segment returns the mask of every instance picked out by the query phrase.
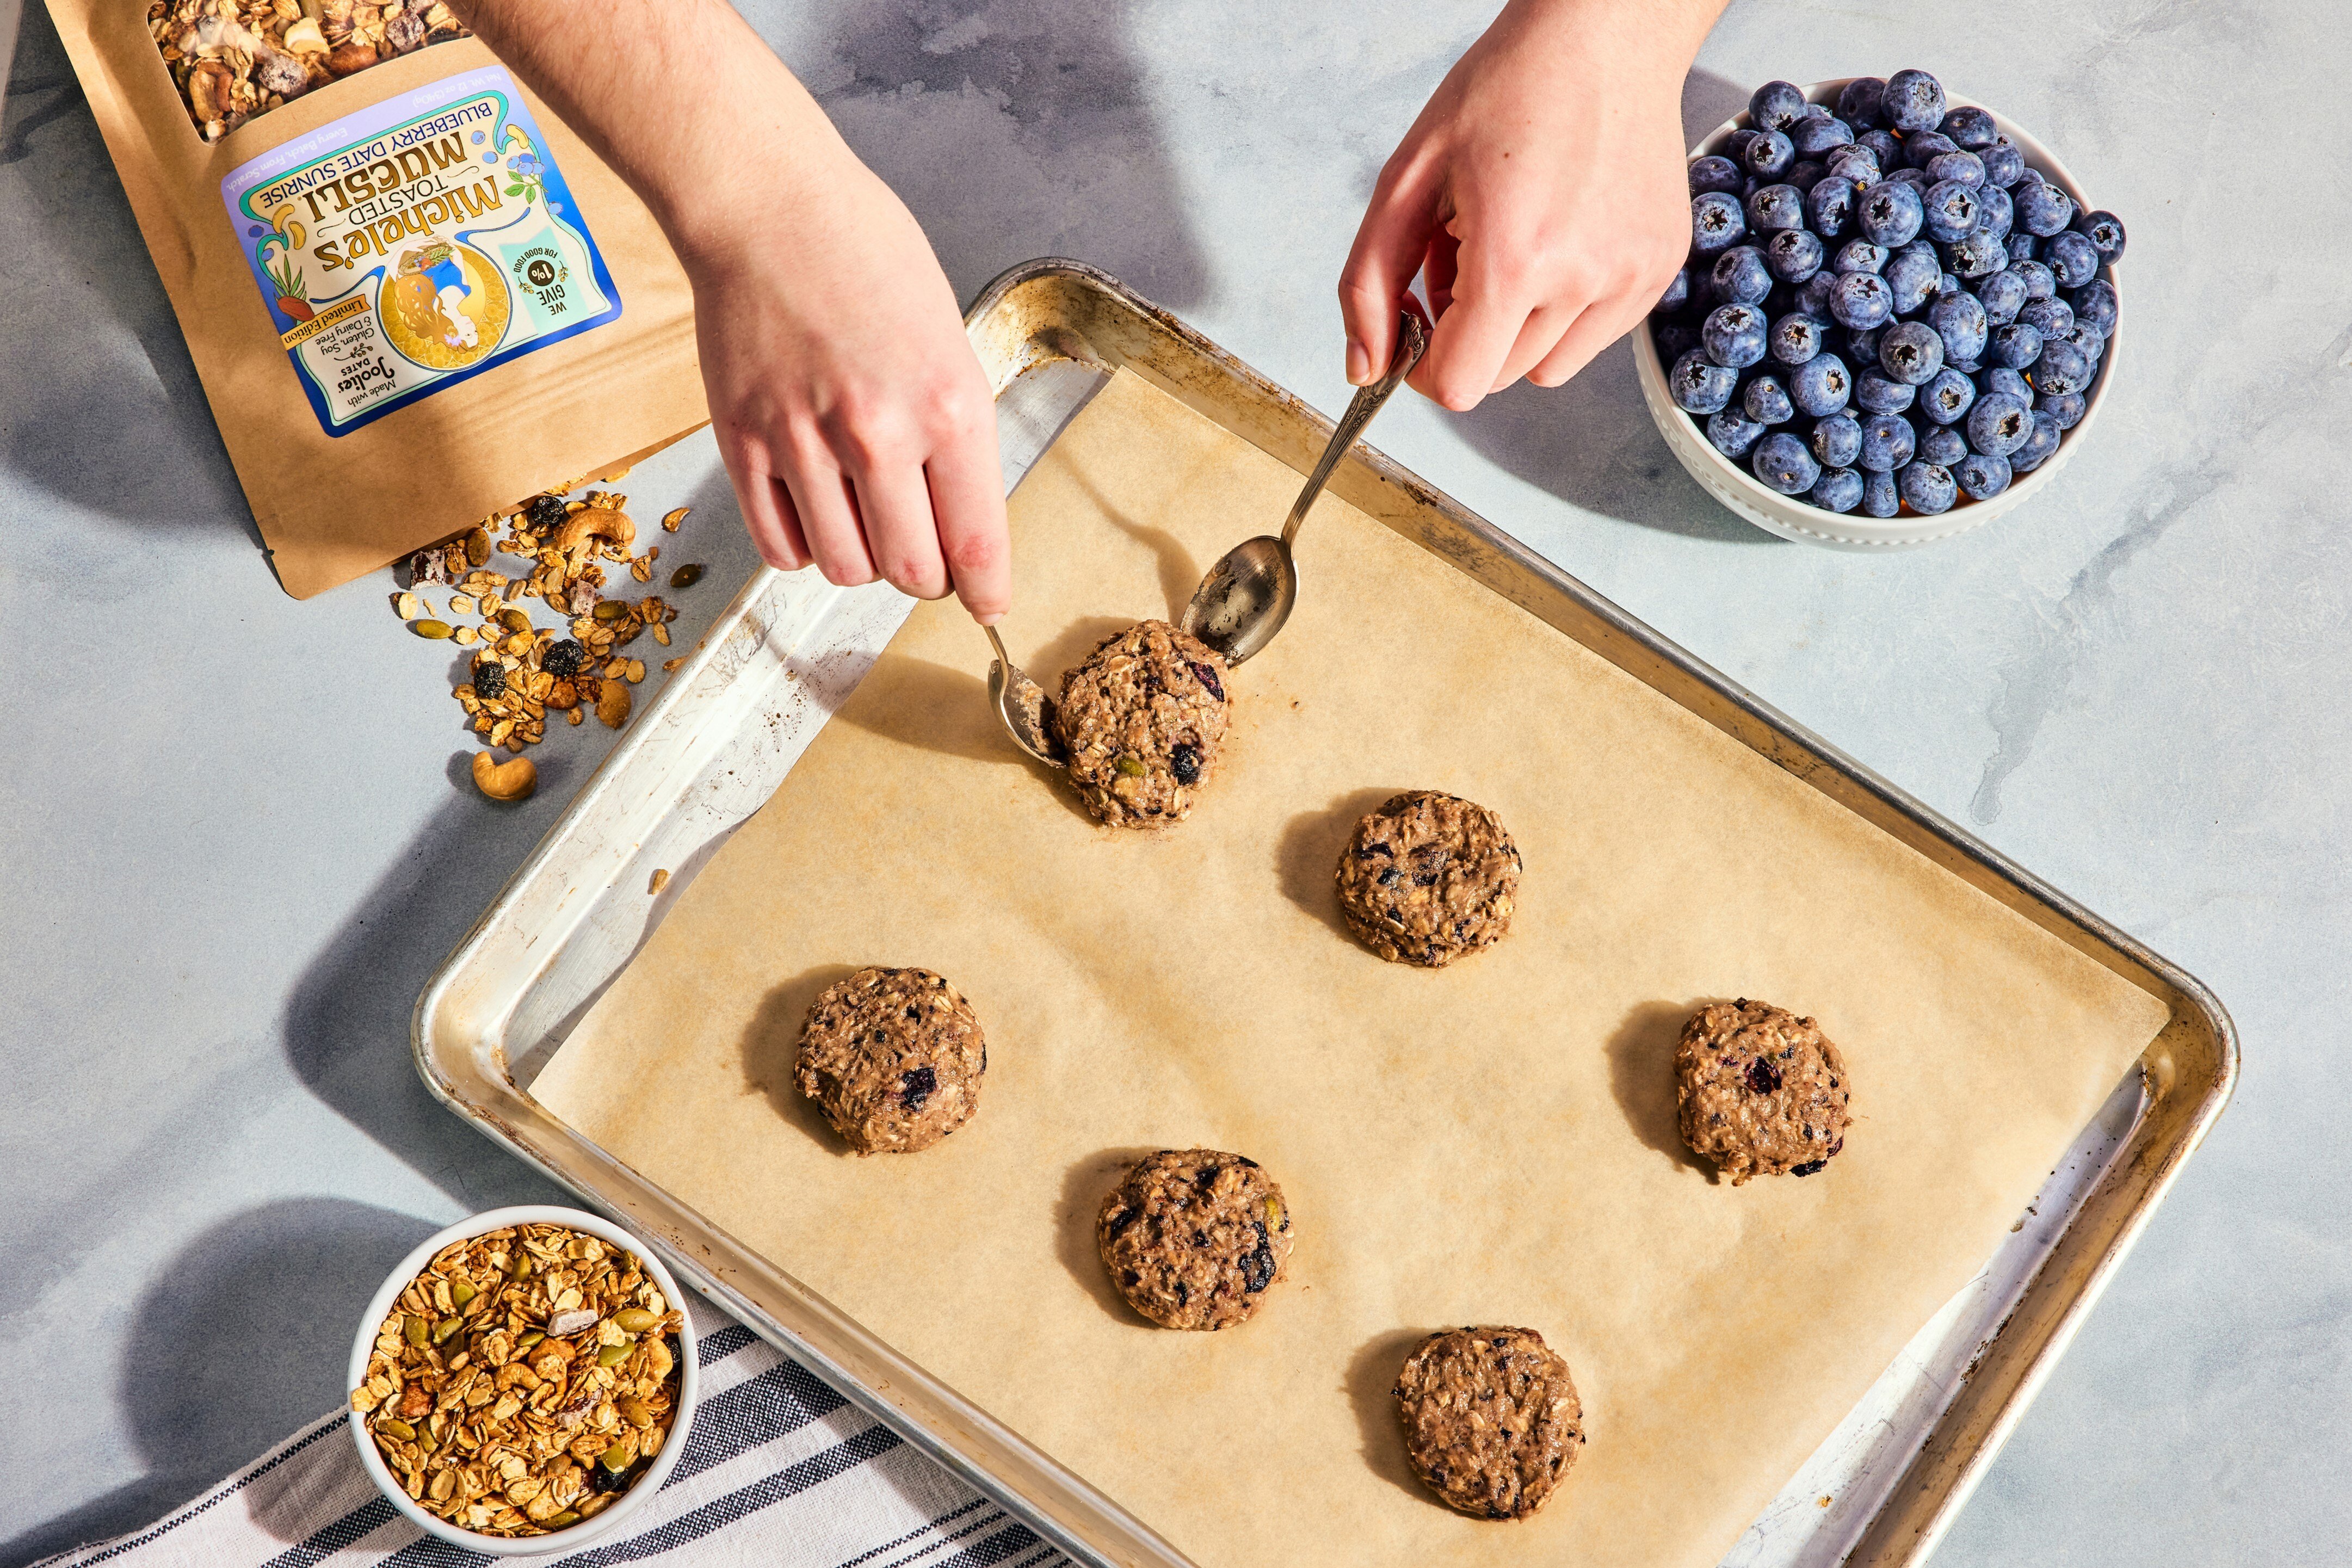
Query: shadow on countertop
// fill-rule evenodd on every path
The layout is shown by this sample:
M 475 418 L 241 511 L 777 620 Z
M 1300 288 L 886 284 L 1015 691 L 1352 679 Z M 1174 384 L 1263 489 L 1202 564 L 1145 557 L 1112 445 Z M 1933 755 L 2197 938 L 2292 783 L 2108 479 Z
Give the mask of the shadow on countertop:
M 1659 436 L 1642 396 L 1630 335 L 1609 346 L 1565 386 L 1547 390 L 1524 382 L 1488 398 L 1468 414 L 1448 417 L 1472 447 L 1504 468 L 1584 510 L 1668 532 L 1734 543 L 1773 545 L 1785 542 L 1728 512 L 1685 472 Z M 1681 103 L 1686 145 L 1746 108 L 1749 90 L 1704 70 L 1693 70 L 1685 79 Z
M 0 1544 L 0 1563 L 9 1568 L 155 1522 L 310 1422 L 336 1409 L 361 1315 L 382 1279 L 436 1228 L 425 1220 L 341 1199 L 300 1199 L 268 1204 L 221 1223 L 191 1241 L 137 1304 L 130 1325 L 115 1396 L 147 1474 Z M 298 1520 L 281 1537 L 291 1546 L 314 1521 L 303 1497 Z M 270 1529 L 268 1501 L 257 1494 L 247 1505 L 257 1526 Z

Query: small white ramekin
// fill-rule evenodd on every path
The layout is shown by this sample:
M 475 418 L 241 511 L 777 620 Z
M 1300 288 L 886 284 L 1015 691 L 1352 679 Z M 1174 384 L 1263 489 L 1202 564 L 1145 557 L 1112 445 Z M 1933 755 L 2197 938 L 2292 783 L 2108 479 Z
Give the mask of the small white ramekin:
M 532 1556 L 571 1551 L 610 1533 L 660 1489 L 683 1451 L 698 1398 L 698 1346 L 690 1320 L 678 1329 L 678 1385 L 676 1414 L 667 1439 L 648 1468 L 614 1502 L 595 1515 L 560 1531 L 520 1539 L 492 1536 L 454 1526 L 415 1502 L 382 1458 L 359 1412 L 348 1411 L 350 1427 L 364 1469 L 401 1515 L 428 1533 L 474 1552 L 495 1556 Z M 418 1246 L 392 1272 L 367 1308 L 356 1335 L 343 1390 L 344 1399 L 365 1380 L 368 1363 L 378 1331 L 400 1295 L 440 1250 L 454 1243 L 512 1226 L 546 1223 L 579 1231 L 633 1253 L 675 1310 L 684 1311 L 684 1296 L 667 1268 L 635 1237 L 595 1215 L 557 1206 L 522 1205 L 487 1211 L 443 1230 Z
M 1834 513 L 1771 489 L 1707 441 L 1703 426 L 1675 405 L 1650 326 L 1646 321 L 1633 333 L 1638 377 L 1647 407 L 1672 453 L 1696 481 L 1728 510 L 1761 529 L 1794 541 L 1848 551 L 1878 551 L 1912 547 L 1951 537 L 2000 518 L 2049 483 L 2084 438 L 2116 378 L 2122 324 L 2111 334 L 2083 416 L 2045 464 L 1986 501 L 1962 499 L 1949 510 L 1932 516 L 1915 513 L 1907 507 L 1887 520 Z M 2072 196 L 2084 210 L 2093 210 L 2071 174 L 2041 142 L 1996 110 L 1990 112 L 2001 132 L 2016 144 L 2028 164 Z M 1688 153 L 1691 160 L 1718 150 L 1748 119 L 1744 113 L 1724 122 Z M 1851 78 L 1813 83 L 1804 90 L 1807 100 L 1832 106 Z M 1947 94 L 1949 108 L 1970 105 L 1972 100 Z M 2112 268 L 2102 267 L 2098 275 L 2116 287 Z

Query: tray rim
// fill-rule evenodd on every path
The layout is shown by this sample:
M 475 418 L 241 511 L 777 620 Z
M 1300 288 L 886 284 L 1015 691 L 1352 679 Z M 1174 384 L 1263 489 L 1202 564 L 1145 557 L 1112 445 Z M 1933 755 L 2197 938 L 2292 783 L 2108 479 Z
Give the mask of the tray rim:
M 2170 1017 L 2142 1059 L 2154 1103 L 2172 1102 L 2169 1116 L 2145 1115 L 1998 1331 L 1984 1341 L 1955 1396 L 1872 1517 L 1845 1561 L 1877 1568 L 1922 1563 L 1953 1521 L 2234 1090 L 2241 1061 L 2236 1028 L 2217 997 L 2194 976 L 1832 745 L 1385 455 L 1359 442 L 1330 487 L 1365 510 L 1972 884 L 2169 1005 Z M 644 1234 L 675 1269 L 916 1448 L 997 1502 L 1049 1543 L 1084 1563 L 1192 1563 L 1139 1520 L 793 1279 L 544 1110 L 507 1076 L 499 1031 L 467 1039 L 457 1004 L 461 982 L 501 918 L 573 837 L 601 791 L 670 716 L 699 671 L 782 575 L 766 567 L 752 575 L 681 670 L 607 755 L 427 982 L 412 1013 L 411 1053 L 430 1093 L 478 1131 L 580 1198 Z M 1036 286 L 1073 289 L 1168 337 L 1294 420 L 1303 447 L 1320 448 L 1332 421 L 1091 263 L 1046 256 L 1009 268 L 980 290 L 964 319 L 976 348 L 1011 315 L 1016 294 Z M 1406 510 L 1433 511 L 1483 552 L 1475 563 L 1398 525 Z M 1601 630 L 1601 641 L 1580 636 L 1489 574 L 1522 576 Z M 758 1283 L 795 1300 L 806 1320 L 787 1325 L 729 1280 L 729 1275 L 767 1276 Z M 996 393 L 1046 353 L 1025 332 L 999 357 Z M 2117 1223 L 2101 1237 L 2076 1234 L 2101 1195 L 2124 1203 Z M 1720 706 L 1708 713 L 1664 688 L 1654 674 L 1689 685 Z M 657 1199 L 700 1230 L 633 1210 L 629 1197 Z M 1127 366 L 1191 404 L 1195 396 L 1138 362 Z M 989 1467 L 1022 1468 L 1049 1503 Z M 955 1432 L 936 1431 L 905 1406 L 919 1402 Z M 852 1360 L 881 1366 L 887 1376 L 862 1375 Z

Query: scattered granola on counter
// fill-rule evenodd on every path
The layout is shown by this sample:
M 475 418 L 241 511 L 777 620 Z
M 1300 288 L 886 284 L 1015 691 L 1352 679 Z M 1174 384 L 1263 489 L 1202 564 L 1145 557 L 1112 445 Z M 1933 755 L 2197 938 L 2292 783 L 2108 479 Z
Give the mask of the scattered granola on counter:
M 675 1335 L 684 1320 L 632 1254 L 566 1226 L 537 1224 L 500 1229 L 444 1247 L 400 1296 L 378 1332 L 363 1384 L 350 1395 L 385 1464 L 414 1500 L 459 1527 L 496 1536 L 530 1536 L 559 1530 L 600 1512 L 638 1479 L 671 1436 L 678 1393 Z

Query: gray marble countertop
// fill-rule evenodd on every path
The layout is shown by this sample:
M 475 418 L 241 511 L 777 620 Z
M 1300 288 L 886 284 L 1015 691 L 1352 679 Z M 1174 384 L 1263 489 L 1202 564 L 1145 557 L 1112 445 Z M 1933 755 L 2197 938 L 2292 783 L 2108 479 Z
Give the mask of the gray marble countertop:
M 2352 322 L 2341 263 L 2352 191 L 2334 172 L 2352 36 L 2282 0 L 2224 7 L 2163 0 L 2002 11 L 1735 0 L 1686 87 L 1685 121 L 1711 127 L 1758 83 L 1926 68 L 2034 129 L 2132 229 L 2123 272 L 2133 353 L 2099 426 L 2049 492 L 2003 523 L 1920 552 L 1864 558 L 1780 542 L 1734 520 L 1683 476 L 1643 413 L 1622 342 L 1565 390 L 1515 389 L 1464 417 L 1408 397 L 1382 419 L 1383 448 L 1852 753 L 2182 963 L 2218 991 L 2243 1031 L 2242 1086 L 1943 1549 L 1946 1564 L 2335 1563 L 2352 1528 L 2337 1454 L 2352 1399 L 2352 1265 L 2336 1030 L 2347 1005 L 2347 806 Z M 0 128 L 0 632 L 11 657 L 0 758 L 1 1343 L 15 1391 L 0 1407 L 0 1565 L 140 1525 L 335 1404 L 353 1317 L 398 1254 L 462 1212 L 552 1194 L 426 1098 L 404 1048 L 409 1009 L 425 976 L 559 811 L 608 739 L 597 727 L 557 735 L 528 806 L 490 810 L 468 788 L 443 668 L 383 607 L 388 573 L 301 604 L 275 588 L 173 320 L 46 12 L 28 6 Z M 925 225 L 960 292 L 1039 253 L 1097 261 L 1327 410 L 1344 403 L 1334 279 L 1379 164 L 1488 6 L 1384 0 L 1336 8 L 1205 0 L 852 0 L 841 5 L 746 7 Z M 684 459 L 625 486 L 651 504 L 702 503 L 670 557 L 713 563 L 681 630 L 709 617 L 751 565 L 720 481 Z

